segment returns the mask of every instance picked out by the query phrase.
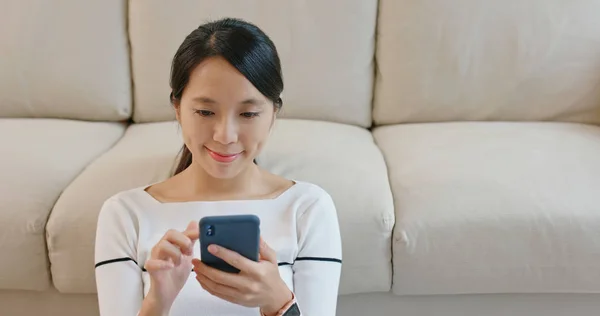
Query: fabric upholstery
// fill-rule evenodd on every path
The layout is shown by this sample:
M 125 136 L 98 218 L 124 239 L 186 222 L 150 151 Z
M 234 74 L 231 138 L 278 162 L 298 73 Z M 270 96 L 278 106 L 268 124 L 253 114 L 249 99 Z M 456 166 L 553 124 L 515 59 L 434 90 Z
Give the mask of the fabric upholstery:
M 494 1 L 460 0 L 456 1 L 434 0 L 411 1 L 401 0 L 380 0 L 377 45 L 377 72 L 373 114 L 376 125 L 405 123 L 460 121 L 556 121 L 590 123 L 600 123 L 600 18 L 600 2 L 591 0 L 516 0 Z
M 381 147 L 388 165 L 396 212 L 396 225 L 394 231 L 394 294 L 531 293 L 600 293 L 600 210 L 600 127 L 565 123 L 488 123 L 413 124 L 404 126 L 386 126 L 374 130 L 375 140 Z
M 62 191 L 87 165 L 113 145 L 122 135 L 124 127 L 121 123 L 90 122 L 50 119 L 16 119 L 0 119 L 0 173 L 2 180 L 0 184 L 0 278 L 0 289 L 44 290 L 50 286 L 50 280 L 45 238 L 46 221 L 52 208 Z
M 133 69 L 133 79 L 136 87 L 134 97 L 135 101 L 134 120 L 138 122 L 154 122 L 174 119 L 174 113 L 169 102 L 169 84 L 171 61 L 178 47 L 189 33 L 203 23 L 225 17 L 243 18 L 261 27 L 274 42 L 277 47 L 282 63 L 285 87 L 283 94 L 284 108 L 283 117 L 322 120 L 365 126 L 371 125 L 371 111 L 375 25 L 377 1 L 371 0 L 323 1 L 319 0 L 299 1 L 262 0 L 202 1 L 179 1 L 177 5 L 161 0 L 131 0 L 129 11 Z
M 340 294 L 389 291 L 391 284 L 391 234 L 394 223 L 393 201 L 384 160 L 369 131 L 356 127 L 340 124 L 325 122 L 297 120 L 279 120 L 268 144 L 259 160 L 259 164 L 275 173 L 291 178 L 313 182 L 321 186 L 330 193 L 337 207 L 341 230 L 343 249 L 343 262 L 340 289 Z
M 389 316 L 564 316 L 569 315 L 586 316 L 596 315 L 600 307 L 600 294 L 517 294 L 513 293 L 486 295 L 435 295 L 413 296 L 397 296 L 390 293 L 364 293 L 360 294 L 339 296 L 337 316 L 359 316 L 366 315 Z
M 391 235 L 394 219 L 392 198 L 383 157 L 368 131 L 357 127 L 333 123 L 300 120 L 280 119 L 276 123 L 271 137 L 258 161 L 260 165 L 278 174 L 294 179 L 313 182 L 321 186 L 331 194 L 337 207 L 343 241 L 343 257 L 341 294 L 360 292 L 389 291 L 391 284 Z M 176 122 L 133 124 L 118 144 L 110 151 L 87 168 L 65 191 L 56 205 L 48 224 L 48 239 L 54 284 L 61 293 L 95 293 L 95 286 L 93 260 L 93 248 L 97 218 L 102 202 L 111 195 L 121 190 L 157 182 L 168 177 L 174 165 L 174 158 L 182 144 Z
M 0 117 L 57 118 L 99 121 L 118 121 L 126 119 L 131 115 L 131 86 L 126 24 L 126 0 L 87 1 L 71 0 L 56 1 L 34 0 L 4 0 L 0 6 L 0 75 Z
M 60 316 L 99 316 L 98 304 L 96 295 L 90 294 L 74 294 L 64 295 L 52 288 L 42 292 L 34 291 L 0 290 L 0 306 L 2 306 L 2 315 L 11 316 L 33 316 L 37 315 Z
M 474 315 L 497 316 L 537 316 L 596 315 L 600 307 L 600 294 L 530 294 L 458 295 L 397 296 L 390 293 L 362 293 L 339 296 L 337 316 L 361 316 L 373 314 L 379 316 L 404 315 L 433 316 L 470 316 Z M 61 294 L 51 290 L 43 292 L 19 291 L 0 291 L 0 304 L 3 314 L 13 316 L 29 315 L 74 316 L 99 316 L 97 297 L 93 294 Z
M 62 293 L 96 293 L 94 275 L 94 256 L 95 234 L 98 214 L 103 203 L 106 199 L 119 191 L 160 181 L 168 177 L 175 163 L 175 158 L 182 144 L 178 123 L 167 122 L 131 125 L 126 131 L 122 139 L 109 151 L 93 163 L 69 185 L 56 203 L 47 225 L 49 255 L 54 286 Z

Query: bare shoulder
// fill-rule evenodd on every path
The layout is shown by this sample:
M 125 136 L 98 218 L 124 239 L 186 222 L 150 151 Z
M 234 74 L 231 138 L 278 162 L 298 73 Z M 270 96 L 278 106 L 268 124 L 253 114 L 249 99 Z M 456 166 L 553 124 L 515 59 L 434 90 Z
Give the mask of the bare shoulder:
M 178 181 L 177 176 L 173 176 L 161 182 L 159 182 L 145 188 L 145 191 L 155 199 L 159 201 L 169 201 L 175 199 L 177 194 L 178 190 L 176 189 Z
M 305 181 L 292 180 L 275 174 L 268 173 L 265 177 L 270 185 L 271 192 L 273 192 L 271 195 L 276 197 L 284 193 L 293 187 L 295 187 L 294 194 L 302 198 L 307 203 L 312 204 L 319 201 L 328 203 L 326 202 L 332 201 L 331 195 L 322 187 L 317 184 Z
M 269 195 L 276 196 L 280 195 L 289 189 L 296 184 L 295 181 L 286 178 L 269 172 L 263 169 L 263 179 L 265 179 L 266 186 L 268 187 Z

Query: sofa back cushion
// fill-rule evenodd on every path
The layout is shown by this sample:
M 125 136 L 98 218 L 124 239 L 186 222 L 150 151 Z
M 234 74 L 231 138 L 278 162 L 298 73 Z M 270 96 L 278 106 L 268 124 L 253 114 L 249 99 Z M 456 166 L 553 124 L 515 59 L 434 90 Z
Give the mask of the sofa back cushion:
M 0 117 L 37 117 L 113 121 L 127 119 L 131 114 L 131 82 L 126 27 L 126 0 L 87 1 L 73 0 L 54 1 L 36 0 L 5 0 L 0 6 L 0 107 Z
M 595 0 L 499 0 L 493 1 L 459 0 L 454 1 L 438 0 L 407 1 L 403 0 L 380 0 L 376 59 L 378 64 L 374 100 L 374 119 L 376 124 L 479 120 L 539 121 L 543 120 L 600 123 L 600 2 Z
M 326 1 L 318 0 L 296 1 L 267 0 L 193 1 L 178 1 L 177 5 L 165 0 L 131 0 L 129 13 L 134 87 L 134 122 L 154 122 L 174 119 L 175 115 L 169 100 L 170 89 L 169 84 L 171 61 L 180 44 L 189 33 L 203 23 L 225 17 L 241 18 L 260 26 L 274 42 L 280 55 L 284 76 L 283 109 L 281 117 L 322 120 L 366 126 L 371 124 L 371 110 L 374 44 L 377 4 L 377 0 L 346 0 Z

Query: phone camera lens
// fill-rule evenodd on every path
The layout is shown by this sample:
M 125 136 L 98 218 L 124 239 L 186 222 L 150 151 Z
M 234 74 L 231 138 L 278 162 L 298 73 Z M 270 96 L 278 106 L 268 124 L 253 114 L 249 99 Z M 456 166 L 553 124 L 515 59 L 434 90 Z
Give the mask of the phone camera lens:
M 213 236 L 214 234 L 214 229 L 213 225 L 207 225 L 206 234 L 208 236 Z

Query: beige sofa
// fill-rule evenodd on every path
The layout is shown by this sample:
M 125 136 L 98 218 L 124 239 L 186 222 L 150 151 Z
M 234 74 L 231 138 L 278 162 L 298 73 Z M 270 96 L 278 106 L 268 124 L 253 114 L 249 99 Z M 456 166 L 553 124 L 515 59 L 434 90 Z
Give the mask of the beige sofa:
M 170 61 L 178 45 L 191 30 L 208 19 L 230 16 L 246 18 L 262 27 L 274 39 L 282 58 L 285 80 L 284 111 L 259 164 L 287 177 L 315 182 L 330 192 L 337 204 L 343 238 L 344 261 L 338 315 L 597 315 L 600 305 L 600 126 L 600 1 L 594 0 L 385 0 L 231 1 L 97 0 L 89 1 L 1 0 L 0 19 L 0 315 L 98 315 L 95 290 L 93 250 L 96 220 L 102 201 L 118 191 L 165 179 L 171 171 L 182 139 L 168 101 Z

